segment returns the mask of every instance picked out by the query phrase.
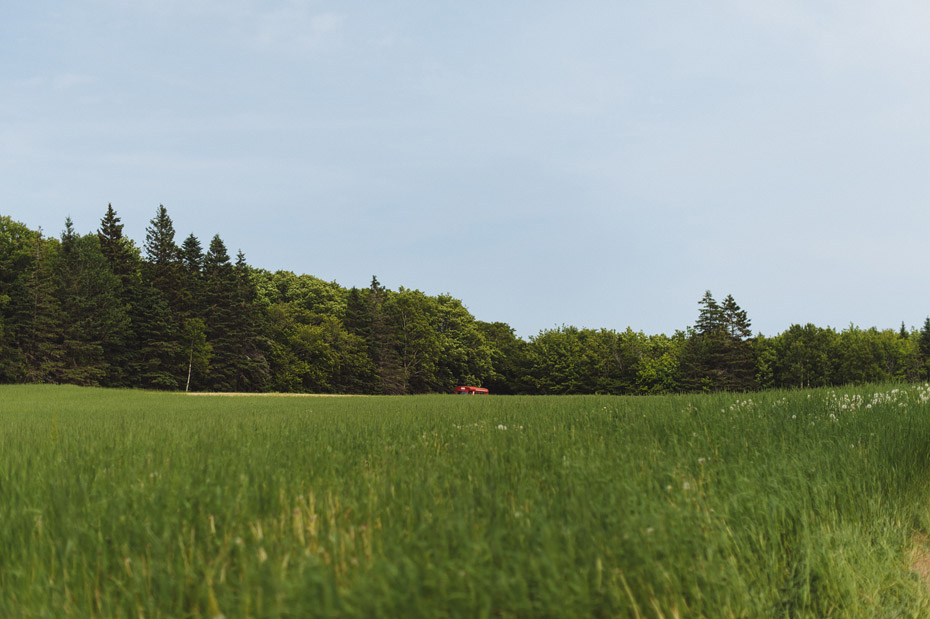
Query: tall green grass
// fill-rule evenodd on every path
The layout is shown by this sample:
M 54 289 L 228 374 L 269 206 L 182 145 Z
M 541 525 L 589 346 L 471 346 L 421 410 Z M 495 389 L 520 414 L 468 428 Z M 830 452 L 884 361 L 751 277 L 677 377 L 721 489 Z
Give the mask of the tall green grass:
M 422 616 L 838 617 L 920 616 L 930 609 L 925 586 L 910 569 L 908 551 L 915 533 L 930 530 L 930 389 L 875 386 L 844 390 L 677 397 L 482 397 L 428 396 L 393 398 L 189 397 L 177 394 L 38 386 L 0 387 L 0 617 L 231 617 Z

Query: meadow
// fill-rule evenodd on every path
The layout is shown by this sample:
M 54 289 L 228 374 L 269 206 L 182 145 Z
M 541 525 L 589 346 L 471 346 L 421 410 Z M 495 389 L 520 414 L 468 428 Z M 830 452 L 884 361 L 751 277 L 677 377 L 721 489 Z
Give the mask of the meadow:
M 704 395 L 633 397 L 192 397 L 183 394 L 52 386 L 0 386 L 0 617 L 869 617 L 930 615 L 928 588 L 915 569 L 923 560 L 930 523 L 930 386 L 874 385 L 847 389 Z

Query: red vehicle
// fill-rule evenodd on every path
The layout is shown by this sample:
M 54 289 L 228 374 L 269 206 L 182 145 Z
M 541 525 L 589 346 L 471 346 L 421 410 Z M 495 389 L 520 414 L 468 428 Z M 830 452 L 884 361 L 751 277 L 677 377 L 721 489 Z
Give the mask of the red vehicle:
M 472 386 L 459 386 L 454 389 L 454 393 L 460 395 L 478 395 L 482 394 L 486 395 L 490 393 L 487 388 L 476 387 Z

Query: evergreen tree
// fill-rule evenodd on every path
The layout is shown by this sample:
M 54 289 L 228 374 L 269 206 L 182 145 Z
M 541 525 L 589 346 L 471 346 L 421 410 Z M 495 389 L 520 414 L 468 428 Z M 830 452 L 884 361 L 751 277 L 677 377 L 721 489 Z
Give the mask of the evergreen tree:
M 182 298 L 186 301 L 185 306 L 179 309 L 184 317 L 203 317 L 203 264 L 205 259 L 200 242 L 192 232 L 184 241 L 180 249 L 180 256 L 182 268 L 182 286 L 186 292 Z
M 61 238 L 61 254 L 57 271 L 57 295 L 63 312 L 61 330 L 64 363 L 62 369 L 62 381 L 70 384 L 91 385 L 107 385 L 120 384 L 121 372 L 115 371 L 110 359 L 110 355 L 117 356 L 125 348 L 130 326 L 129 316 L 119 297 L 121 281 L 112 273 L 108 262 L 101 250 L 98 236 L 94 234 L 83 236 L 76 235 L 69 217 Z
M 930 317 L 927 317 L 918 335 L 918 348 L 921 372 L 921 378 L 924 380 L 930 380 Z
M 131 241 L 123 235 L 123 225 L 112 206 L 112 204 L 108 204 L 107 212 L 102 219 L 100 227 L 97 232 L 101 252 L 107 260 L 111 270 L 121 281 L 125 290 L 132 287 L 129 281 L 138 271 L 138 262 L 137 253 Z
M 143 331 L 140 303 L 142 298 L 141 261 L 139 250 L 132 241 L 123 235 L 123 225 L 112 206 L 109 205 L 97 231 L 100 251 L 107 261 L 110 270 L 118 279 L 116 292 L 125 313 L 129 321 L 129 326 L 122 338 L 122 346 L 104 351 L 109 364 L 107 385 L 125 387 L 138 385 L 140 380 L 141 348 L 139 333 Z
M 194 274 L 199 275 L 203 266 L 204 256 L 200 242 L 192 232 L 183 242 L 180 251 L 182 263 L 186 271 L 190 274 Z
M 348 292 L 346 298 L 346 308 L 344 320 L 344 326 L 349 333 L 359 336 L 366 340 L 369 338 L 371 331 L 371 317 L 367 294 L 353 286 Z
M 207 338 L 213 350 L 213 357 L 209 374 L 209 383 L 212 390 L 219 391 L 233 391 L 236 386 L 236 362 L 235 357 L 239 335 L 236 331 L 235 301 L 236 293 L 236 283 L 233 268 L 225 245 L 219 235 L 215 235 L 211 241 L 203 263 L 204 293 L 204 311 Z
M 152 264 L 161 267 L 166 267 L 174 264 L 179 256 L 179 251 L 174 241 L 175 231 L 172 221 L 163 205 L 159 205 L 154 218 L 150 221 L 150 225 L 146 229 L 146 239 L 143 247 L 145 251 L 147 260 Z
M 385 305 L 389 297 L 389 293 L 373 275 L 368 294 L 369 316 L 369 355 L 374 365 L 380 392 L 389 395 L 401 394 L 405 392 L 407 385 L 397 352 L 394 347 L 395 341 L 385 309 Z
M 187 351 L 181 342 L 181 334 L 177 323 L 163 294 L 156 288 L 149 286 L 142 288 L 138 309 L 138 320 L 140 351 L 140 358 L 138 372 L 141 386 L 154 389 L 176 390 L 184 386 L 183 379 L 187 372 Z
M 144 286 L 139 305 L 138 332 L 140 336 L 140 352 L 142 357 L 140 371 L 143 384 L 153 388 L 176 389 L 183 386 L 188 364 L 187 347 L 181 343 L 184 326 L 184 313 L 189 306 L 189 295 L 185 288 L 182 275 L 179 250 L 174 242 L 175 230 L 164 206 L 160 205 L 146 230 L 146 240 L 144 244 L 146 260 L 143 264 Z
M 164 206 L 160 205 L 154 217 L 146 229 L 146 240 L 144 244 L 146 259 L 147 284 L 159 290 L 167 302 L 170 310 L 178 324 L 182 323 L 182 318 L 190 303 L 190 295 L 184 285 L 180 250 L 174 241 L 175 233 L 173 223 Z
M 737 305 L 732 295 L 728 295 L 722 305 L 716 302 L 709 290 L 699 302 L 701 308 L 694 329 L 689 336 L 681 358 L 681 385 L 687 390 L 717 391 L 722 390 L 746 390 L 755 388 L 755 360 L 752 345 L 749 339 L 751 335 L 751 326 L 746 312 Z
M 266 353 L 268 341 L 263 332 L 262 312 L 258 303 L 258 295 L 256 287 L 250 276 L 250 269 L 246 262 L 244 253 L 240 250 L 237 254 L 234 270 L 235 284 L 234 307 L 235 330 L 239 334 L 234 351 L 235 383 L 234 387 L 236 391 L 265 391 L 270 379 L 270 371 Z
M 746 312 L 737 305 L 732 295 L 728 295 L 721 306 L 723 328 L 726 336 L 722 343 L 722 388 L 728 390 L 746 391 L 756 388 L 756 364 L 753 346 L 750 340 L 752 335 L 751 324 Z
M 698 319 L 695 325 L 695 330 L 698 335 L 705 336 L 715 337 L 724 326 L 723 310 L 713 297 L 711 291 L 707 290 L 704 296 L 699 303 L 701 307 Z
M 346 307 L 343 324 L 344 328 L 352 342 L 351 353 L 346 353 L 352 358 L 351 369 L 345 372 L 343 384 L 349 393 L 375 393 L 380 391 L 380 384 L 371 355 L 373 348 L 371 344 L 372 322 L 372 315 L 369 302 L 370 290 L 361 290 L 353 286 L 348 292 L 346 298 Z
M 35 234 L 31 249 L 34 253 L 29 275 L 25 282 L 25 292 L 29 303 L 25 309 L 28 313 L 21 336 L 19 347 L 25 358 L 25 382 L 60 383 L 65 352 L 61 340 L 61 327 L 64 317 L 56 295 L 55 273 L 58 265 L 59 245 L 54 239 L 44 239 L 41 229 Z

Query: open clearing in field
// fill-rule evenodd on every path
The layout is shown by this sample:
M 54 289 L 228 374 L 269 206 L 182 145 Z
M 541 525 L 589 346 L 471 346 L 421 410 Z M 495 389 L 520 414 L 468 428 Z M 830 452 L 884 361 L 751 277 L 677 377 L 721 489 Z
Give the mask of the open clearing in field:
M 824 617 L 929 616 L 923 551 L 930 524 L 930 388 L 882 386 L 846 390 L 668 397 L 251 397 L 180 398 L 173 394 L 50 386 L 0 386 L 0 616 L 160 617 L 263 616 L 463 616 Z

